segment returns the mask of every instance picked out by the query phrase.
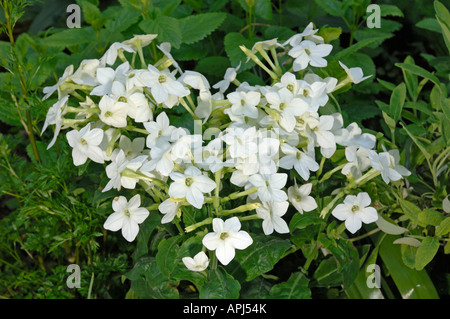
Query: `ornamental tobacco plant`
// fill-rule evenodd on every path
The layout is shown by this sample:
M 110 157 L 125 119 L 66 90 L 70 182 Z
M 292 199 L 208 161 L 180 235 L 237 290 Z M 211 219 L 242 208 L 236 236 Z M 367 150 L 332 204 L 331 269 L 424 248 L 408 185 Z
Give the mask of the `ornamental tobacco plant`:
M 70 65 L 55 86 L 44 88 L 45 99 L 57 92 L 58 100 L 49 110 L 44 127 L 56 125 L 50 148 L 62 130 L 69 129 L 66 135 L 71 148 L 74 166 L 82 165 L 89 159 L 98 163 L 106 163 L 106 182 L 103 192 L 115 189 L 126 194 L 135 194 L 128 204 L 126 197 L 120 196 L 112 201 L 113 213 L 103 226 L 110 231 L 121 230 L 125 239 L 131 242 L 138 236 L 141 226 L 149 216 L 162 214 L 161 224 L 174 223 L 178 233 L 160 243 L 157 250 L 162 253 L 174 245 L 179 251 L 172 264 L 163 263 L 179 275 L 173 277 L 170 269 L 159 270 L 172 279 L 190 278 L 179 264 L 182 260 L 188 270 L 202 273 L 191 278 L 203 297 L 208 289 L 206 272 L 222 272 L 221 276 L 231 276 L 217 262 L 226 267 L 234 258 L 236 249 L 245 251 L 263 236 L 290 233 L 287 211 L 295 212 L 293 217 L 316 210 L 317 218 L 326 221 L 331 213 L 340 220 L 346 220 L 345 227 L 353 234 L 361 228 L 361 222 L 370 223 L 377 221 L 378 215 L 368 194 L 357 191 L 370 181 L 380 176 L 387 185 L 411 174 L 401 163 L 397 150 L 376 152 L 376 136 L 365 132 L 354 122 L 345 127 L 341 113 L 321 114 L 321 108 L 325 106 L 334 92 L 349 83 L 359 83 L 365 79 L 360 68 L 349 68 L 340 63 L 347 77 L 339 80 L 331 76 L 320 77 L 328 63 L 326 59 L 332 49 L 309 23 L 302 33 L 293 36 L 284 43 L 278 43 L 277 39 L 257 42 L 251 48 L 239 47 L 247 56 L 271 76 L 272 84 L 263 86 L 240 82 L 234 77 L 240 66 L 228 69 L 223 80 L 212 86 L 201 73 L 180 69 L 164 43 L 157 47 L 165 55 L 156 62 L 144 57 L 142 48 L 151 44 L 157 35 L 135 35 L 132 39 L 111 45 L 102 58 L 83 60 L 76 70 Z M 334 193 L 331 201 L 318 203 L 321 195 L 313 190 L 337 173 L 344 174 L 346 181 Z M 183 108 L 195 123 L 193 133 L 186 128 L 171 125 L 170 118 L 174 111 Z M 339 165 L 324 169 L 340 147 L 345 151 L 346 159 Z M 191 255 L 181 255 L 182 247 L 194 241 L 199 248 Z M 131 289 L 141 297 L 139 286 Z M 280 251 L 283 256 L 287 247 L 283 246 Z M 346 194 L 345 204 L 339 204 Z

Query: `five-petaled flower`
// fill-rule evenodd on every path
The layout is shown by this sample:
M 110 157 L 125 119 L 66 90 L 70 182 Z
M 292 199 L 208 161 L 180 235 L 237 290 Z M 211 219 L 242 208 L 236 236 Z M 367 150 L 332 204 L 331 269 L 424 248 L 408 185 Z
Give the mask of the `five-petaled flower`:
M 218 260 L 224 265 L 229 264 L 235 255 L 235 249 L 245 249 L 253 243 L 253 240 L 249 234 L 245 231 L 241 230 L 241 223 L 237 217 L 232 217 L 224 221 L 219 218 L 214 218 L 212 222 L 213 231 L 204 236 L 202 242 L 205 247 L 210 250 L 214 250 Z
M 134 196 L 128 201 L 124 196 L 120 196 L 114 200 L 113 199 L 112 206 L 114 211 L 115 212 L 108 217 L 103 226 L 106 230 L 115 231 L 121 230 L 123 236 L 127 241 L 132 242 L 136 237 L 139 231 L 139 225 L 149 216 L 149 212 L 145 207 L 140 207 L 141 203 L 140 194 Z

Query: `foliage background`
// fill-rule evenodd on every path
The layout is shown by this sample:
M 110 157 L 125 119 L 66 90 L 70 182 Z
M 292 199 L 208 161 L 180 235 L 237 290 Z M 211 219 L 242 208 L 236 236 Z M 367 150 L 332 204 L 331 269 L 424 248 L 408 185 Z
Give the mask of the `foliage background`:
M 324 32 L 335 48 L 332 52 L 349 66 L 361 66 L 366 74 L 375 74 L 371 79 L 353 88 L 354 93 L 338 97 L 345 123 L 356 122 L 369 130 L 383 132 L 391 141 L 393 131 L 385 121 L 383 103 L 388 106 L 393 88 L 412 75 L 395 64 L 407 61 L 420 65 L 448 83 L 449 62 L 447 49 L 438 24 L 434 21 L 435 9 L 431 1 L 376 1 L 383 6 L 381 29 L 368 29 L 365 24 L 366 8 L 371 2 L 362 0 L 345 1 L 331 0 L 302 1 L 288 0 L 271 1 L 259 0 L 251 10 L 252 1 L 238 0 L 161 0 L 77 1 L 83 9 L 82 29 L 66 29 L 68 0 L 29 1 L 13 30 L 15 45 L 11 52 L 7 31 L 0 35 L 0 134 L 0 181 L 0 296 L 7 298 L 114 298 L 135 297 L 129 289 L 134 274 L 129 272 L 144 250 L 149 256 L 155 256 L 164 234 L 150 227 L 141 232 L 148 241 L 139 240 L 136 247 L 128 245 L 116 234 L 107 233 L 101 228 L 110 211 L 110 201 L 116 194 L 104 194 L 97 188 L 104 173 L 101 166 L 91 165 L 74 168 L 67 143 L 60 137 L 56 146 L 47 151 L 46 146 L 53 132 L 39 135 L 47 110 L 56 100 L 41 101 L 43 87 L 53 85 L 68 64 L 78 65 L 84 58 L 99 58 L 110 44 L 130 38 L 135 34 L 159 33 L 158 42 L 171 42 L 173 55 L 184 70 L 194 70 L 204 73 L 212 85 L 221 79 L 227 67 L 235 66 L 246 58 L 237 46 L 244 43 L 249 48 L 256 41 L 278 37 L 281 41 L 302 30 L 311 21 Z M 361 264 L 356 266 L 356 271 L 370 258 L 377 258 L 378 249 L 372 249 L 379 238 L 374 236 L 358 241 L 358 251 L 336 253 L 345 259 L 338 264 L 345 270 L 337 276 L 327 272 L 336 265 L 314 259 L 311 264 L 309 284 L 312 298 L 360 298 L 364 296 L 358 288 L 342 289 L 347 272 L 357 272 L 346 268 L 346 258 L 357 252 Z M 269 296 L 268 280 L 275 278 L 281 283 L 303 278 L 297 265 L 304 265 L 307 258 L 304 250 L 280 261 L 272 271 L 241 286 L 241 298 Z M 448 245 L 440 249 L 425 268 L 440 298 L 449 296 Z M 397 246 L 382 250 L 401 260 L 395 266 L 383 264 L 383 294 L 389 298 L 402 298 L 402 285 L 391 276 L 408 268 L 401 264 L 408 255 Z M 80 264 L 82 271 L 81 289 L 71 290 L 66 287 L 66 266 L 71 263 Z M 241 67 L 238 80 L 262 84 L 267 80 L 251 62 Z M 448 176 L 444 176 L 433 187 L 435 194 L 433 200 L 441 202 L 448 192 Z M 394 135 L 398 143 L 412 147 L 407 135 L 398 124 Z M 188 282 L 181 281 L 178 288 L 182 297 L 194 295 Z M 418 168 L 416 175 L 428 183 L 433 177 L 416 162 Z M 428 103 L 433 86 L 430 81 L 423 87 L 424 102 Z M 28 137 L 31 128 L 40 158 L 36 158 Z M 174 125 L 183 123 L 185 114 L 170 119 Z M 419 203 L 421 190 L 418 186 L 414 203 Z M 428 136 L 416 127 L 414 134 Z M 160 297 L 174 296 L 164 290 Z M 0 21 L 6 22 L 4 14 L 0 12 Z M 280 283 L 278 289 L 281 296 L 284 287 Z M 360 284 L 365 282 L 364 276 L 358 279 Z M 26 120 L 28 111 L 32 121 Z M 216 276 L 227 276 L 219 271 Z M 345 50 L 353 45 L 354 50 Z

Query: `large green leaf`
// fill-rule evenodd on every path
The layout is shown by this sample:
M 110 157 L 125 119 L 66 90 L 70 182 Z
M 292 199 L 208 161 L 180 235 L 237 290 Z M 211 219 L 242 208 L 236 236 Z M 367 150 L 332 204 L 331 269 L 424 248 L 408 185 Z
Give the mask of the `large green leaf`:
M 437 252 L 439 248 L 439 239 L 435 237 L 433 237 L 427 236 L 422 242 L 420 246 L 419 246 L 417 250 L 415 263 L 415 267 L 417 270 L 421 270 L 433 259 Z
M 406 88 L 405 83 L 401 83 L 394 89 L 391 95 L 390 102 L 390 114 L 388 115 L 391 115 L 395 122 L 398 122 L 401 117 L 401 114 L 406 97 Z
M 179 21 L 180 28 L 182 32 L 182 42 L 187 44 L 191 44 L 199 41 L 209 35 L 215 30 L 222 24 L 226 17 L 226 13 L 216 12 L 211 13 L 205 13 L 194 15 L 189 16 L 181 19 Z
M 201 287 L 200 291 L 199 298 L 204 299 L 237 299 L 239 296 L 239 292 L 241 287 L 239 282 L 230 275 L 226 271 L 223 267 L 219 266 L 217 269 L 210 271 L 210 276 L 208 281 Z
M 311 299 L 311 292 L 308 286 L 309 282 L 308 278 L 304 274 L 300 272 L 296 272 L 290 275 L 288 280 L 282 283 L 273 286 L 270 291 L 270 296 L 275 299 Z
M 438 78 L 433 74 L 421 67 L 414 64 L 408 63 L 396 63 L 395 66 L 399 67 L 412 73 L 427 79 L 429 80 L 435 84 L 439 87 L 440 86 L 440 82 Z
M 389 274 L 392 278 L 399 292 L 403 298 L 420 299 L 435 299 L 439 297 L 433 284 L 426 271 L 424 270 L 419 271 L 411 269 L 403 263 L 400 245 L 393 244 L 393 241 L 400 237 L 398 236 L 387 235 L 381 244 L 379 254 Z M 383 272 L 381 275 L 384 276 Z
M 251 60 L 247 61 L 247 57 L 244 53 L 239 46 L 244 45 L 249 49 L 251 49 L 253 45 L 257 40 L 255 37 L 253 40 L 247 40 L 242 34 L 235 32 L 231 32 L 226 35 L 224 40 L 225 48 L 226 53 L 230 60 L 232 67 L 237 67 L 241 62 L 240 72 L 249 69 L 256 64 Z
M 163 275 L 159 269 L 155 257 L 141 257 L 135 265 L 133 269 L 124 276 L 131 280 L 131 290 L 138 296 L 143 299 L 178 299 L 179 295 L 178 290 L 170 284 L 167 277 Z
M 139 23 L 141 30 L 149 34 L 158 34 L 157 40 L 160 42 L 169 42 L 175 48 L 179 48 L 182 41 L 182 35 L 180 27 L 179 20 L 175 18 L 167 16 L 159 16 L 154 19 L 145 20 Z
M 158 251 L 156 255 L 156 261 L 159 268 L 164 275 L 170 278 L 172 274 L 175 270 L 181 260 L 179 253 L 180 248 L 179 248 L 178 244 L 183 238 L 179 236 L 175 236 L 170 238 L 164 239 L 159 243 L 158 247 Z
M 258 276 L 272 270 L 275 264 L 281 259 L 284 254 L 291 246 L 290 242 L 287 240 L 281 239 L 274 237 L 262 235 L 253 237 L 253 244 L 244 250 L 236 252 L 236 256 L 232 264 L 230 264 L 230 274 L 239 279 L 249 281 Z

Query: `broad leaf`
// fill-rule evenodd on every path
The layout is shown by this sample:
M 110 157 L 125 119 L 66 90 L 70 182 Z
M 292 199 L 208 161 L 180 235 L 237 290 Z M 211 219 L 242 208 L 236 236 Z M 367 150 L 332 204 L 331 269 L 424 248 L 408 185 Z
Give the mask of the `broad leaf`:
M 138 24 L 141 30 L 149 34 L 158 34 L 157 40 L 160 42 L 169 42 L 175 48 L 179 48 L 182 41 L 182 36 L 180 27 L 179 20 L 172 17 L 164 16 L 159 16 L 154 19 L 145 20 Z
M 236 251 L 236 256 L 232 264 L 230 264 L 230 274 L 237 278 L 249 281 L 258 276 L 272 270 L 274 266 L 282 257 L 286 251 L 291 245 L 289 241 L 273 237 L 261 235 L 253 237 L 253 244 L 244 250 L 240 251 Z M 244 270 L 245 276 L 239 271 Z
M 275 299 L 311 299 L 311 292 L 308 286 L 309 281 L 302 272 L 296 272 L 291 275 L 287 281 L 273 286 L 270 291 L 270 296 Z
M 215 12 L 211 13 L 205 13 L 189 16 L 185 18 L 179 20 L 180 29 L 182 32 L 182 42 L 187 44 L 191 44 L 199 41 L 211 34 L 215 30 L 222 24 L 226 17 L 226 13 Z
M 417 250 L 416 258 L 415 263 L 415 267 L 417 270 L 421 270 L 433 259 L 437 252 L 439 248 L 439 239 L 434 237 L 427 236 L 422 242 L 420 246 Z
M 201 299 L 237 299 L 239 296 L 239 292 L 241 287 L 238 281 L 228 274 L 224 268 L 219 266 L 217 269 L 210 271 L 209 281 L 207 282 L 201 287 L 199 297 Z

